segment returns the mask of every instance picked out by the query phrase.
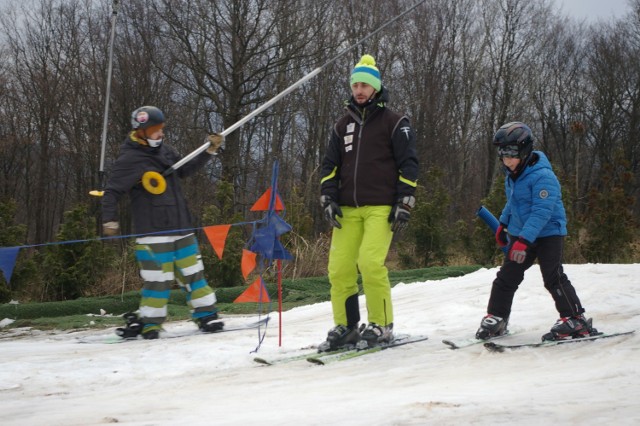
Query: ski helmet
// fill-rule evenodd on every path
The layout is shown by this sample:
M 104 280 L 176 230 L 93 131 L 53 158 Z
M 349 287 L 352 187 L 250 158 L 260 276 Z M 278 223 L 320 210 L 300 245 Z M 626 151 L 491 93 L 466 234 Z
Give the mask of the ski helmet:
M 519 159 L 525 159 L 532 153 L 534 137 L 531 130 L 528 126 L 521 122 L 511 122 L 501 126 L 495 134 L 493 140 L 493 145 L 497 147 L 499 150 L 513 147 L 513 152 L 517 154 Z
M 154 106 L 142 106 L 137 109 L 132 113 L 131 120 L 132 127 L 134 130 L 141 129 L 146 129 L 150 127 L 162 124 L 165 122 L 164 114 L 160 109 Z

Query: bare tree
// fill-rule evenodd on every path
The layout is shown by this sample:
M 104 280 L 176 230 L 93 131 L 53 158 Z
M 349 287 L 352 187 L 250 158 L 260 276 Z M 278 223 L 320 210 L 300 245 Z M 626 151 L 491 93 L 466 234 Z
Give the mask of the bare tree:
M 529 88 L 526 79 L 525 67 L 529 65 L 529 60 L 536 44 L 541 40 L 546 30 L 546 16 L 551 13 L 550 6 L 546 1 L 532 2 L 524 0 L 483 0 L 483 21 L 488 42 L 487 55 L 485 93 L 481 101 L 482 107 L 487 109 L 484 115 L 484 127 L 485 155 L 488 160 L 486 178 L 487 185 L 484 190 L 485 195 L 493 184 L 496 163 L 494 149 L 490 143 L 497 127 L 509 121 L 531 121 L 527 109 Z
M 65 148 L 60 126 L 67 93 L 70 88 L 67 73 L 75 66 L 74 57 L 67 42 L 69 18 L 65 11 L 75 8 L 75 3 L 66 8 L 59 5 L 54 0 L 42 0 L 37 8 L 22 7 L 19 14 L 4 14 L 0 21 L 5 32 L 7 47 L 9 53 L 11 70 L 15 75 L 16 86 L 25 104 L 25 111 L 19 131 L 29 145 L 29 157 L 25 163 L 24 175 L 28 190 L 23 201 L 26 208 L 29 233 L 36 241 L 43 242 L 51 239 L 65 207 L 67 176 L 64 156 Z

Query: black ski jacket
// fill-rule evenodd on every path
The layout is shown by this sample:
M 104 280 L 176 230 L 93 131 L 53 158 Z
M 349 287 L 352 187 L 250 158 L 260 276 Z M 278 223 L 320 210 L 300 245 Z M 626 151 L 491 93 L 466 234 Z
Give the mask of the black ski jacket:
M 152 194 L 143 188 L 141 181 L 144 172 L 155 171 L 161 174 L 181 159 L 175 150 L 164 142 L 157 148 L 142 145 L 133 140 L 130 135 L 122 144 L 119 155 L 114 164 L 107 183 L 102 201 L 102 222 L 119 221 L 118 208 L 118 202 L 124 194 L 129 193 L 131 204 L 131 211 L 133 222 L 133 231 L 137 234 L 186 229 L 194 226 L 180 183 L 180 178 L 191 175 L 213 157 L 205 151 L 188 162 L 166 177 L 166 190 L 161 194 Z M 177 235 L 186 233 L 185 232 L 167 233 Z
M 387 90 L 383 88 L 376 100 L 364 107 L 359 107 L 351 97 L 346 108 L 347 113 L 336 122 L 321 168 L 321 194 L 329 196 L 341 205 L 357 207 L 367 205 L 393 205 L 401 198 L 415 193 L 419 168 L 416 151 L 416 137 L 408 118 L 386 108 L 385 104 L 388 100 Z

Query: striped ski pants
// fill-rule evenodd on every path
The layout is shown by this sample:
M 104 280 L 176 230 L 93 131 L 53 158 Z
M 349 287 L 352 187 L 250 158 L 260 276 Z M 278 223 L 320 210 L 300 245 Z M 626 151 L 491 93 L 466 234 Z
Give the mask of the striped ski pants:
M 215 294 L 204 278 L 204 267 L 196 238 L 194 234 L 183 236 L 153 236 L 137 238 L 135 252 L 141 276 L 144 281 L 141 293 L 140 316 L 145 324 L 161 324 L 165 321 L 167 314 L 167 305 L 173 283 L 177 282 L 187 294 L 187 303 L 191 310 L 194 319 L 207 316 L 216 312 L 216 299 Z

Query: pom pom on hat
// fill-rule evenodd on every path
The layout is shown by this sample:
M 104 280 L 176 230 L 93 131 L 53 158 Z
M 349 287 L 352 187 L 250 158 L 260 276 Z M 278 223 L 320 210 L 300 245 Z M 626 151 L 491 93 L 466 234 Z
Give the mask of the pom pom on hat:
M 359 82 L 370 84 L 378 93 L 381 89 L 381 81 L 380 74 L 373 56 L 366 54 L 361 58 L 359 63 L 353 69 L 350 80 L 350 84 L 352 85 Z

